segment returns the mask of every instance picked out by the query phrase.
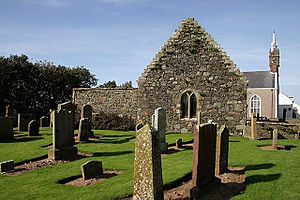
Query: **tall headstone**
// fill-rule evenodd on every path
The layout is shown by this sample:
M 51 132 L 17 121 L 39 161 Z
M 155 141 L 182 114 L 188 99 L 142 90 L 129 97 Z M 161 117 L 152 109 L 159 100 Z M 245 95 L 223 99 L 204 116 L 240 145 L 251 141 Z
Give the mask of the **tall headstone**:
M 145 126 L 137 131 L 135 145 L 134 175 L 134 187 L 133 198 L 134 200 L 147 199 L 164 200 L 163 188 L 163 184 L 161 164 L 161 159 L 159 145 L 159 140 L 158 136 L 157 131 L 150 128 L 149 125 L 145 125 Z
M 225 173 L 228 169 L 228 163 L 229 145 L 229 131 L 225 125 L 222 125 L 217 134 L 216 143 L 216 160 L 215 173 L 218 177 L 221 174 Z
M 79 124 L 79 128 L 78 141 L 88 141 L 89 137 L 90 126 L 90 122 L 88 118 L 81 118 Z
M 168 143 L 167 145 L 165 137 L 166 131 L 166 112 L 164 108 L 160 107 L 156 109 L 155 110 L 154 115 L 154 120 L 153 126 L 158 132 L 159 137 L 159 141 L 160 151 L 162 152 L 167 150 L 168 148 Z
M 1 143 L 3 141 L 9 141 L 14 139 L 13 128 L 13 120 L 12 122 L 11 118 L 7 117 L 0 117 L 0 139 Z
M 217 124 L 202 124 L 197 126 L 194 131 L 194 135 L 193 158 L 193 163 L 192 184 L 192 188 L 188 192 L 188 196 L 195 199 L 200 198 L 204 191 L 216 182 L 220 182 L 220 179 L 215 177 L 215 169 L 216 147 L 216 132 Z
M 52 115 L 53 110 L 51 108 L 49 112 L 50 114 L 50 127 L 53 127 L 53 113 Z
M 91 120 L 92 118 L 92 106 L 88 104 L 82 106 L 81 114 L 81 118 L 87 118 Z
M 42 116 L 40 119 L 40 127 L 49 127 L 50 125 L 50 121 L 48 117 L 46 116 Z
M 6 108 L 6 115 L 4 116 L 11 118 L 13 117 L 13 107 L 11 105 L 7 105 Z
M 177 149 L 181 149 L 183 147 L 182 138 L 180 138 L 176 140 L 176 147 Z
M 52 111 L 53 123 L 53 145 L 52 149 L 50 149 L 48 153 L 48 157 L 51 159 L 58 160 L 74 160 L 76 157 L 78 152 L 77 147 L 73 147 L 74 141 L 74 115 L 73 111 L 69 111 L 64 109 L 56 111 Z
M 86 123 L 86 125 L 88 133 L 88 137 L 92 137 L 93 136 L 92 127 L 92 106 L 88 104 L 82 106 L 81 115 L 81 119 L 87 118 L 86 119 L 89 121 L 84 123 Z
M 20 114 L 19 112 L 18 117 L 18 132 L 24 131 L 28 131 L 28 124 L 31 120 L 35 119 L 34 116 L 35 115 L 27 114 Z
M 39 123 L 35 120 L 31 120 L 28 125 L 28 136 L 38 136 L 39 134 Z
M 257 118 L 255 113 L 252 113 L 251 120 L 251 139 L 256 140 L 257 138 L 257 131 L 256 126 Z
M 273 137 L 272 144 L 272 148 L 276 150 L 278 145 L 278 129 L 273 129 Z

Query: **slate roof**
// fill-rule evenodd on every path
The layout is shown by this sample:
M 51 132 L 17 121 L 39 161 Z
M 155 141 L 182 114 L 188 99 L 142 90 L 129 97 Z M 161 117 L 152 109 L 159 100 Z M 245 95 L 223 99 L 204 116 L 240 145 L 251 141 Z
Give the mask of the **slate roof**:
M 249 82 L 248 84 L 248 88 L 274 88 L 275 86 L 275 74 L 273 74 L 269 71 L 255 71 L 251 72 L 243 72 L 243 73 L 246 77 Z

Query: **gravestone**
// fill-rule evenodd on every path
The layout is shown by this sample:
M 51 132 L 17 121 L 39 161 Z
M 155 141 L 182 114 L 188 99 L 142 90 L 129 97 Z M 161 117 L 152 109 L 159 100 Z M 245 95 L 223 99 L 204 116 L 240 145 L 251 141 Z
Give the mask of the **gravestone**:
M 161 107 L 160 107 L 156 109 L 155 110 L 153 122 L 153 127 L 158 131 L 160 147 L 160 151 L 163 152 L 167 150 L 168 148 L 168 143 L 167 145 L 165 137 L 166 131 L 166 110 Z
M 219 183 L 221 180 L 215 177 L 215 169 L 216 147 L 216 132 L 217 124 L 202 124 L 197 126 L 194 130 L 194 135 L 193 158 L 193 163 L 192 184 L 192 188 L 187 191 L 190 198 L 198 198 L 210 187 L 215 183 Z
M 63 110 L 54 111 L 52 112 L 53 122 L 53 145 L 52 149 L 50 149 L 48 153 L 48 157 L 49 159 L 60 160 L 74 160 L 76 157 L 78 152 L 77 148 L 73 146 L 74 142 L 74 112 L 63 109 Z
M 4 116 L 11 118 L 13 117 L 13 107 L 11 105 L 7 105 L 6 108 L 6 115 Z
M 81 120 L 80 118 L 79 127 L 78 141 L 88 141 L 89 137 L 90 125 L 89 127 L 90 123 L 90 122 L 88 118 L 82 118 Z
M 276 150 L 278 145 L 278 129 L 273 129 L 273 135 L 272 144 L 272 148 Z
M 96 178 L 102 175 L 103 173 L 102 162 L 100 161 L 89 161 L 81 165 L 81 170 L 83 179 L 85 180 L 93 178 Z
M 39 134 L 39 125 L 37 121 L 35 120 L 31 120 L 28 125 L 28 136 L 38 136 Z
M 50 114 L 50 127 L 53 127 L 53 115 L 52 114 L 53 110 L 51 108 L 49 112 Z
M 0 139 L 1 143 L 3 141 L 9 141 L 14 139 L 13 126 L 13 122 L 12 118 L 6 117 L 0 117 Z
M 251 138 L 252 140 L 256 140 L 257 139 L 257 135 L 256 122 L 257 120 L 256 113 L 252 113 L 251 120 Z
M 161 159 L 159 145 L 159 139 L 158 134 L 156 130 L 149 127 L 149 125 L 145 125 L 144 127 L 138 130 L 136 134 L 135 149 L 134 172 L 134 185 L 133 198 L 134 200 L 141 199 L 153 199 L 162 200 L 164 199 L 163 188 L 163 184 L 161 164 Z
M 14 171 L 14 162 L 13 160 L 9 160 L 9 161 L 0 162 L 0 173 L 5 173 L 9 172 Z
M 18 132 L 24 131 L 28 131 L 28 123 L 35 118 L 34 117 L 34 116 L 30 114 L 20 114 L 19 112 L 18 117 Z
M 225 125 L 222 125 L 220 129 L 217 134 L 216 143 L 216 159 L 215 174 L 218 176 L 226 172 L 228 168 L 228 163 L 229 145 L 229 131 Z
M 92 126 L 92 115 L 93 109 L 92 111 L 92 106 L 88 104 L 84 105 L 83 104 L 81 111 L 81 119 L 85 118 L 88 119 L 87 129 L 88 133 L 89 138 L 90 137 L 93 137 Z
M 176 147 L 177 149 L 181 149 L 183 147 L 182 144 L 182 138 L 180 138 L 176 140 Z
M 58 104 L 58 110 L 66 110 L 74 112 L 76 109 L 77 108 L 76 105 L 75 105 L 71 102 L 63 102 L 65 103 Z
M 49 127 L 50 126 L 50 122 L 48 117 L 46 116 L 42 116 L 40 119 L 40 127 Z
M 82 106 L 81 114 L 81 118 L 89 118 L 87 119 L 92 120 L 92 106 L 88 104 Z

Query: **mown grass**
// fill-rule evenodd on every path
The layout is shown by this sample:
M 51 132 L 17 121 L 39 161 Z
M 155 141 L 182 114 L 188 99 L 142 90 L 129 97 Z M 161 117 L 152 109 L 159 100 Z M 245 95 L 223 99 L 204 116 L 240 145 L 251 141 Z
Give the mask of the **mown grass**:
M 132 194 L 133 186 L 133 171 L 135 132 L 124 132 L 96 130 L 95 133 L 102 136 L 99 141 L 77 144 L 79 151 L 90 152 L 94 153 L 93 157 L 85 158 L 71 162 L 51 167 L 45 167 L 13 177 L 10 176 L 0 175 L 0 199 L 112 199 L 127 196 Z M 300 199 L 299 190 L 300 176 L 300 172 L 299 168 L 300 164 L 300 141 L 290 140 L 280 140 L 280 145 L 294 145 L 290 151 L 267 151 L 257 148 L 257 145 L 271 144 L 270 140 L 260 141 L 250 141 L 246 139 L 238 137 L 230 137 L 230 147 L 229 164 L 232 166 L 246 166 L 246 181 L 247 187 L 245 193 L 234 197 L 234 199 Z M 42 135 L 37 137 L 28 138 L 25 133 L 17 134 L 15 142 L 7 143 L 0 143 L 0 161 L 12 159 L 16 162 L 20 162 L 42 156 L 47 154 L 48 149 L 44 146 L 51 144 L 52 140 L 50 128 L 43 128 L 41 131 Z M 112 169 L 123 171 L 120 175 L 114 177 L 97 184 L 84 187 L 75 187 L 58 183 L 58 181 L 68 178 L 72 176 L 80 175 L 80 165 L 89 160 L 101 160 L 105 171 Z M 168 184 L 178 179 L 191 172 L 192 168 L 192 149 L 162 156 L 162 165 L 164 184 Z M 192 140 L 192 135 L 188 134 L 167 134 L 167 143 L 175 143 L 176 139 L 182 137 L 184 142 Z

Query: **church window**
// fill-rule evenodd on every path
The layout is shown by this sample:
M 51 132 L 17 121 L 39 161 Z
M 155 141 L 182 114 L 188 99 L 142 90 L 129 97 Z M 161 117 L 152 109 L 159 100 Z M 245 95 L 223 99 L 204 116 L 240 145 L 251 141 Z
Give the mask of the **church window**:
M 182 94 L 181 99 L 181 118 L 196 118 L 197 116 L 197 99 L 195 94 L 190 92 L 186 92 Z
M 261 98 L 257 95 L 255 95 L 251 97 L 250 102 L 251 108 L 250 106 L 251 112 L 252 113 L 257 113 L 255 114 L 261 116 Z

